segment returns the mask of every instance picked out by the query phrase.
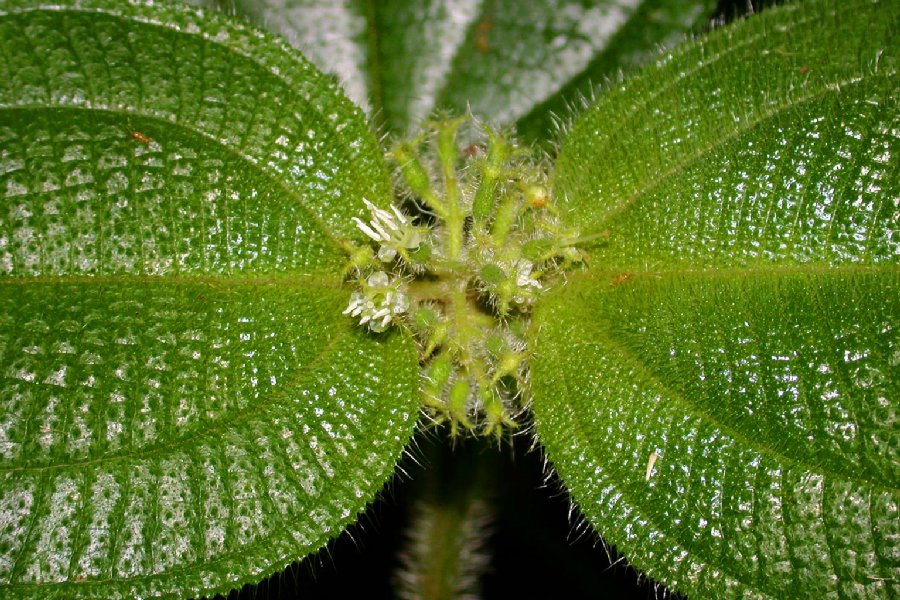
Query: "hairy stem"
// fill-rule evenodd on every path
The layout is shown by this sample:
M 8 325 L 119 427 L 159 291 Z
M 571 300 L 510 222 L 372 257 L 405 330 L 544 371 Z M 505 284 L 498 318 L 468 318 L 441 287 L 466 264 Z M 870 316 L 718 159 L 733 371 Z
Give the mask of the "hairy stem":
M 480 444 L 469 443 L 455 452 L 447 452 L 447 444 L 437 450 L 447 453 L 433 458 L 435 462 L 420 485 L 421 494 L 414 506 L 406 544 L 401 556 L 402 567 L 397 577 L 400 597 L 406 599 L 431 600 L 444 600 L 479 597 L 479 580 L 489 562 L 485 547 L 491 532 L 492 512 L 487 483 L 496 465 L 495 453 L 480 452 L 484 447 Z

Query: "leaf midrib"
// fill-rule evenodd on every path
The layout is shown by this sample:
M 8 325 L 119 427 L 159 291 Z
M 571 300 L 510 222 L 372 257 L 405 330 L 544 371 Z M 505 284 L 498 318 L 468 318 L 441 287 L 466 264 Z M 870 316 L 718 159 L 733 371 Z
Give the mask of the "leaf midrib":
M 365 0 L 366 36 L 366 63 L 369 76 L 369 94 L 372 107 L 372 116 L 379 130 L 383 130 L 387 127 L 384 108 L 384 90 L 381 57 L 381 49 L 380 32 L 377 27 L 378 15 L 378 9 L 377 0 Z
M 460 38 L 460 42 L 454 47 L 452 55 L 447 62 L 447 67 L 444 72 L 439 85 L 435 87 L 431 102 L 430 112 L 434 111 L 444 103 L 448 92 L 449 83 L 452 81 L 458 70 L 458 65 L 461 53 L 467 40 L 469 40 L 472 34 L 485 19 L 488 4 L 488 0 L 478 0 L 478 5 L 473 17 L 467 25 L 464 32 Z

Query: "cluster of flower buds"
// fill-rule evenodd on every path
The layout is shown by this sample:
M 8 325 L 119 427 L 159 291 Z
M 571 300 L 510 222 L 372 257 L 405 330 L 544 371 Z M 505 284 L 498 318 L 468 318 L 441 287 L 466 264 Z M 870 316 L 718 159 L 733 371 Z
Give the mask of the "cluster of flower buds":
M 375 247 L 348 244 L 349 268 L 358 286 L 344 312 L 374 331 L 383 331 L 396 322 L 408 328 L 419 342 L 423 372 L 422 401 L 435 422 L 449 422 L 452 432 L 473 431 L 496 435 L 515 424 L 514 418 L 527 403 L 527 340 L 531 305 L 552 283 L 552 278 L 584 259 L 577 246 L 578 232 L 565 226 L 549 195 L 542 166 L 535 162 L 506 135 L 476 126 L 468 118 L 429 122 L 420 137 L 398 143 L 389 155 L 397 169 L 401 204 L 415 209 L 412 215 L 393 205 L 383 209 L 365 199 L 369 219 L 354 218 L 355 225 Z

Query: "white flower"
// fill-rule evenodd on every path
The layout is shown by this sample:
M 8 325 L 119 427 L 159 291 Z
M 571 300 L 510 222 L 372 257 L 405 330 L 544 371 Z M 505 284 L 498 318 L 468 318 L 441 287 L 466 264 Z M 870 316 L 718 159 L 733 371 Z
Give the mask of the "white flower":
M 379 208 L 365 198 L 364 203 L 372 215 L 369 224 L 356 217 L 352 218 L 359 229 L 372 240 L 381 245 L 378 252 L 378 258 L 384 262 L 391 262 L 397 255 L 399 249 L 413 249 L 418 247 L 423 239 L 420 229 L 412 225 L 410 219 L 395 207 L 391 205 L 391 212 Z
M 384 331 L 395 317 L 406 312 L 409 307 L 409 302 L 404 290 L 402 283 L 399 279 L 391 281 L 386 273 L 382 271 L 378 271 L 369 276 L 362 286 L 362 291 L 353 292 L 349 305 L 342 313 L 354 317 L 360 317 L 360 325 L 367 325 L 373 331 L 379 332 Z

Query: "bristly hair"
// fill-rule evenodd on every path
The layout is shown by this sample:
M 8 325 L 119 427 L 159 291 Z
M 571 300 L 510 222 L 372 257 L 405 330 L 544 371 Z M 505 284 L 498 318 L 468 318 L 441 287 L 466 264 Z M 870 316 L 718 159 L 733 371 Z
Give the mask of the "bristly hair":
M 449 585 L 448 595 L 439 596 L 474 600 L 480 597 L 480 580 L 489 565 L 490 556 L 485 549 L 493 531 L 493 517 L 489 506 L 483 498 L 473 497 L 462 502 L 463 506 L 451 507 L 442 502 L 431 500 L 421 500 L 414 505 L 412 520 L 406 534 L 407 540 L 400 557 L 401 567 L 394 573 L 398 596 L 404 600 L 414 600 L 428 596 L 427 591 L 433 592 L 445 582 Z

